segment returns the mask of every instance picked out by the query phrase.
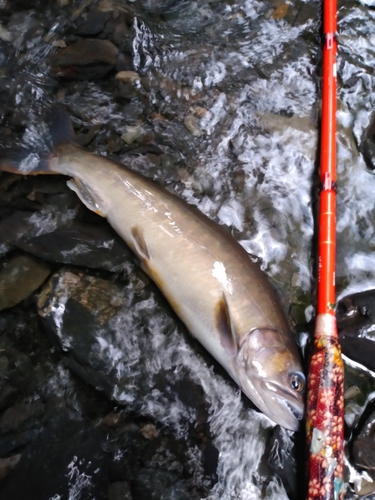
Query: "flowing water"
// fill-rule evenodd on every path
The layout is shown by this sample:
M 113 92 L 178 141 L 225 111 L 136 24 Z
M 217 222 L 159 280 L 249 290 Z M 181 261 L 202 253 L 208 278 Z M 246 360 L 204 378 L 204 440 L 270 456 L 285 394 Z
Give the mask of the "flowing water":
M 4 0 L 0 2 L 1 142 L 6 146 L 22 143 L 36 155 L 41 153 L 45 108 L 59 99 L 68 108 L 76 128 L 86 133 L 94 125 L 100 125 L 86 147 L 102 154 L 114 153 L 119 160 L 158 181 L 228 229 L 270 277 L 299 332 L 304 333 L 314 299 L 314 279 L 313 248 L 320 97 L 320 2 L 314 0 L 270 1 L 161 1 L 155 0 L 84 2 L 42 2 L 28 11 L 23 1 L 12 6 Z M 191 485 L 205 489 L 207 499 L 288 499 L 283 482 L 265 466 L 273 424 L 247 403 L 234 385 L 205 359 L 153 292 L 138 301 L 131 275 L 135 272 L 131 263 L 117 269 L 123 293 L 130 302 L 112 318 L 110 338 L 97 327 L 93 349 L 108 373 L 114 370 L 116 374 L 107 393 L 118 403 L 174 432 L 178 439 L 188 439 L 189 426 L 197 424 L 198 413 L 173 392 L 173 382 L 189 377 L 201 390 L 213 444 L 217 451 L 217 481 L 207 484 L 198 447 L 192 443 L 188 449 Z M 338 105 L 338 184 L 337 271 L 338 295 L 375 287 L 374 174 L 368 170 L 359 149 L 373 114 L 375 17 L 374 1 L 341 2 L 339 6 Z M 115 70 L 100 78 L 60 78 L 49 71 L 61 40 L 72 43 L 81 37 L 96 38 L 78 31 L 81 15 L 90 12 L 108 13 L 115 30 L 101 36 L 116 43 L 138 77 L 122 86 L 114 80 Z M 64 213 L 39 210 L 33 217 L 40 235 L 50 233 L 61 220 L 74 220 L 79 209 L 71 207 Z M 69 372 L 60 367 L 49 383 L 51 393 L 69 385 Z M 110 150 L 110 140 L 136 129 L 140 140 Z M 278 443 L 282 447 L 281 462 L 293 447 L 293 434 L 283 431 Z M 68 299 L 62 295 L 54 302 L 53 317 L 57 325 Z M 164 392 L 156 388 L 149 390 L 159 373 L 166 372 L 168 383 Z M 85 481 L 70 489 L 69 498 L 84 498 Z M 368 393 L 375 389 L 371 374 L 364 372 Z M 154 466 L 173 469 L 173 458 L 162 460 Z M 164 498 L 186 498 L 174 491 Z M 85 65 L 85 52 L 75 66 Z M 0 243 L 5 256 L 10 247 Z M 142 335 L 147 315 L 147 335 Z

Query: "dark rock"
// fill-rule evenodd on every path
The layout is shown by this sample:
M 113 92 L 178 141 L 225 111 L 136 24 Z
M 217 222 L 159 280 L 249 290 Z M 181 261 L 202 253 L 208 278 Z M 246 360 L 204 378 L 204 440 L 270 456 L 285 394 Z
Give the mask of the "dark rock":
M 53 69 L 53 73 L 56 77 L 60 77 L 69 80 L 92 80 L 99 79 L 103 77 L 109 73 L 114 67 L 114 65 L 102 64 L 98 64 L 94 65 L 87 65 L 81 66 L 73 65 L 71 66 L 57 67 Z
M 118 51 L 117 47 L 108 40 L 84 39 L 58 51 L 58 53 L 52 58 L 52 65 L 58 67 L 78 65 L 101 64 L 115 65 L 116 63 Z
M 132 497 L 130 488 L 128 483 L 124 481 L 121 481 L 110 484 L 108 491 L 108 500 L 132 500 L 133 497 Z
M 202 454 L 202 463 L 204 470 L 206 476 L 211 478 L 213 484 L 217 483 L 217 469 L 219 457 L 219 451 L 212 442 L 213 441 L 208 441 L 205 445 Z
M 118 45 L 122 50 L 129 40 L 131 40 L 134 35 L 134 31 L 132 27 L 133 21 L 131 17 L 126 13 L 122 12 L 112 24 L 112 28 L 109 36 L 114 42 L 117 46 Z
M 368 169 L 371 171 L 375 171 L 375 113 L 373 113 L 370 124 L 365 132 L 361 143 L 359 147 L 364 159 Z
M 7 382 L 1 381 L 0 384 L 0 411 L 2 411 L 13 403 L 18 393 L 17 389 L 14 388 L 11 384 Z
M 21 457 L 21 454 L 17 454 L 6 458 L 0 458 L 0 480 L 2 480 L 8 475 L 11 470 L 15 468 L 19 461 Z
M 88 79 L 101 78 L 115 67 L 117 59 L 118 51 L 117 47 L 108 40 L 92 39 L 84 39 L 62 49 L 52 58 L 51 62 L 52 70 L 55 75 L 69 79 Z
M 133 60 L 131 55 L 127 54 L 120 53 L 117 60 L 116 69 L 117 72 L 124 71 L 129 71 L 133 70 Z
M 77 221 L 66 224 L 62 221 L 55 220 L 48 231 L 48 223 L 44 224 L 38 214 L 34 215 L 29 212 L 18 211 L 0 222 L 0 237 L 4 243 L 19 248 L 36 256 L 50 261 L 83 266 L 112 271 L 120 270 L 126 261 L 132 258 L 132 254 L 126 245 L 106 223 L 98 218 L 98 225 L 96 226 Z M 41 223 L 45 228 L 41 231 Z M 49 218 L 50 224 L 53 219 Z
M 181 500 L 197 500 L 201 497 L 195 492 L 190 491 L 189 484 L 183 480 L 179 479 L 179 475 L 175 471 L 149 468 L 145 468 L 140 470 L 133 482 L 132 489 L 133 498 L 140 500 L 168 500 L 175 498 Z
M 4 412 L 0 418 L 0 431 L 4 433 L 18 428 L 27 420 L 33 417 L 40 415 L 44 412 L 44 405 L 39 402 L 34 402 L 27 404 L 21 404 L 15 405 L 9 408 Z
M 76 21 L 76 25 L 75 34 L 85 36 L 96 35 L 100 33 L 104 30 L 106 23 L 110 17 L 110 12 L 103 12 L 93 11 L 91 12 L 85 13 Z
M 353 456 L 355 464 L 360 467 L 366 469 L 375 470 L 375 413 L 372 413 L 366 421 L 361 431 L 355 440 L 353 444 Z
M 363 365 L 369 369 L 375 371 L 375 334 L 374 330 L 375 316 L 375 290 L 370 290 L 363 292 L 354 294 L 345 297 L 339 301 L 336 312 L 339 334 L 341 348 L 343 353 L 351 359 Z
M 42 285 L 52 270 L 49 265 L 33 257 L 26 255 L 20 255 L 8 259 L 4 262 L 0 274 L 0 310 L 10 308 L 24 300 Z
M 270 444 L 270 450 L 268 458 L 268 464 L 273 472 L 281 479 L 290 499 L 293 500 L 299 500 L 304 486 L 304 461 L 298 458 L 303 455 L 304 449 L 304 437 L 303 433 L 296 433 L 294 439 L 293 445 L 286 435 L 286 431 L 279 426 L 276 426 L 271 437 Z M 286 449 L 285 445 L 289 445 L 289 449 Z
M 375 321 L 375 290 L 367 290 L 365 291 L 346 296 L 339 301 L 336 312 L 336 315 L 339 326 L 342 327 L 349 325 L 352 321 L 357 321 L 365 317 Z
M 76 142 L 82 146 L 87 146 L 94 139 L 96 135 L 99 131 L 101 127 L 101 124 L 97 124 L 90 127 L 87 132 L 83 133 L 82 132 L 76 135 Z
M 102 450 L 103 435 L 100 430 L 94 428 L 84 420 L 75 420 L 64 413 L 47 425 L 36 437 L 23 452 L 21 459 L 14 470 L 10 473 L 0 493 L 0 500 L 24 500 L 26 494 L 29 499 L 71 498 L 74 493 L 76 498 L 84 498 L 90 500 L 107 497 L 108 482 L 107 477 L 107 467 L 108 457 Z M 27 493 L 25 493 L 25 484 L 27 484 Z
M 24 50 L 29 49 L 40 41 L 44 33 L 44 29 L 37 19 L 33 10 L 27 10 L 22 12 L 18 12 L 12 15 L 7 26 L 14 44 L 18 50 Z

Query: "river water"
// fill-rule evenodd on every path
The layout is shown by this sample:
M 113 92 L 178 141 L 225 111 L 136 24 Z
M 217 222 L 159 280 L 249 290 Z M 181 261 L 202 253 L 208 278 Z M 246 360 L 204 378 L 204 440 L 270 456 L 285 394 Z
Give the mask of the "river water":
M 314 265 L 313 257 L 320 99 L 321 50 L 320 43 L 321 3 L 315 0 L 221 1 L 165 0 L 58 2 L 40 1 L 31 9 L 26 2 L 0 1 L 1 146 L 23 145 L 35 154 L 41 153 L 45 110 L 56 101 L 64 103 L 82 142 L 90 150 L 114 157 L 164 185 L 229 230 L 270 277 L 301 338 L 305 338 L 315 298 Z M 87 355 L 104 366 L 103 373 L 111 374 L 105 394 L 126 414 L 152 421 L 160 434 L 169 432 L 186 443 L 183 474 L 172 449 L 149 460 L 144 469 L 168 470 L 185 479 L 173 482 L 161 493 L 147 498 L 198 498 L 251 500 L 301 498 L 300 489 L 280 480 L 283 461 L 295 477 L 292 447 L 297 438 L 282 429 L 274 442 L 274 425 L 250 405 L 230 380 L 190 338 L 144 277 L 131 278 L 138 271 L 129 260 L 124 264 L 97 268 L 116 272 L 109 278 L 127 299 L 109 321 L 109 335 L 101 324 L 93 326 L 94 341 Z M 373 116 L 375 16 L 373 0 L 339 3 L 338 104 L 338 152 L 337 295 L 375 288 L 374 175 L 367 167 L 360 150 Z M 30 184 L 29 191 L 43 194 L 17 204 L 7 194 L 14 179 L 6 176 L 1 200 L 7 217 L 16 210 L 31 211 L 33 237 L 47 234 L 79 217 L 82 210 L 64 186 L 49 187 Z M 87 48 L 78 52 L 65 66 L 58 58 L 59 49 L 83 39 L 110 40 L 119 51 L 113 64 L 110 53 L 89 60 Z M 57 360 L 47 389 L 33 389 L 32 398 L 48 400 L 53 392 L 71 394 L 71 372 Z M 216 457 L 214 479 L 209 478 L 201 460 L 201 447 L 191 438 L 190 429 L 199 424 L 201 417 Z M 173 384 L 187 380 L 199 387 L 205 418 L 194 405 L 187 404 Z M 372 374 L 360 368 L 348 368 L 347 386 L 365 387 L 365 397 L 375 389 Z M 69 478 L 68 496 L 44 497 L 85 499 L 87 485 L 78 471 L 75 479 Z M 69 297 L 65 289 L 53 299 L 51 322 L 57 326 Z M 5 260 L 25 245 L 3 240 L 1 248 Z M 52 263 L 52 271 L 64 272 L 66 260 L 60 255 Z M 75 350 L 75 340 L 69 337 L 62 341 L 64 353 Z M 121 70 L 137 72 L 122 82 L 113 77 Z M 70 202 L 65 212 L 61 203 L 48 198 L 51 192 Z M 278 476 L 266 461 L 281 462 Z M 154 382 L 164 372 L 164 390 Z M 358 419 L 358 406 L 354 400 L 352 410 Z M 84 361 L 89 374 L 96 368 Z M 83 272 L 83 262 L 73 272 Z M 351 486 L 357 476 L 352 468 Z M 83 403 L 73 404 L 77 412 Z M 347 498 L 355 498 L 348 488 Z M 364 383 L 356 381 L 359 372 Z M 90 218 L 94 226 L 102 223 Z

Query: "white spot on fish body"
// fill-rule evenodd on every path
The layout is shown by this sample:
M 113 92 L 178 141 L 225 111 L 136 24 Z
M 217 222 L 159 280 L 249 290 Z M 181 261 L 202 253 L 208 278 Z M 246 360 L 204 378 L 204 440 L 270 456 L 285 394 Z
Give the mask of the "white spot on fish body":
M 212 271 L 212 276 L 215 278 L 222 284 L 225 291 L 231 294 L 233 293 L 233 288 L 232 284 L 230 280 L 227 276 L 226 269 L 223 263 L 218 261 L 217 260 L 214 264 Z

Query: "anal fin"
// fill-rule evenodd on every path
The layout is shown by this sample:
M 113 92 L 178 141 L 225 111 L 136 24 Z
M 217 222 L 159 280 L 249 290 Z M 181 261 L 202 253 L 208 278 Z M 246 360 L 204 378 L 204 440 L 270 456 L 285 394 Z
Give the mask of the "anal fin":
M 97 202 L 89 191 L 79 179 L 72 179 L 67 181 L 67 185 L 71 190 L 75 192 L 84 205 L 90 210 L 103 217 L 107 217 L 102 211 L 99 206 L 98 202 Z

